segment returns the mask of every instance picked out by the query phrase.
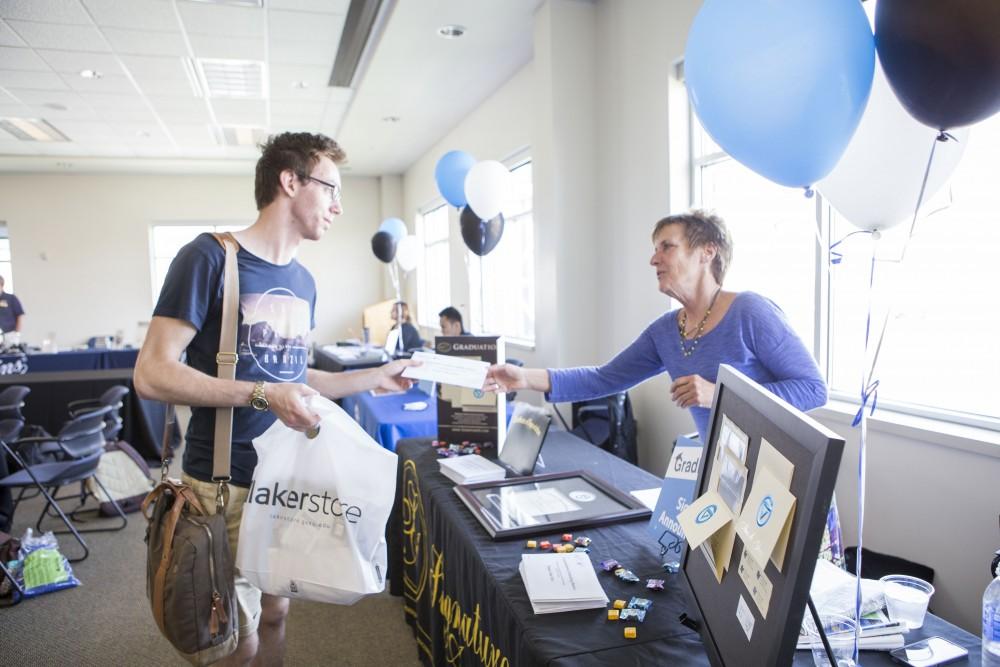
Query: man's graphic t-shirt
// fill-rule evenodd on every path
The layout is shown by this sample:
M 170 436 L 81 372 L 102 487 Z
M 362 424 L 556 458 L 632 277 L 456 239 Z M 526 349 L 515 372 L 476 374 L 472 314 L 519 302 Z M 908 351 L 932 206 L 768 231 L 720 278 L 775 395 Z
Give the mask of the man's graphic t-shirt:
M 310 331 L 314 327 L 315 283 L 310 273 L 296 260 L 284 265 L 271 264 L 241 248 L 237 255 L 240 283 L 237 380 L 279 382 L 305 382 Z M 181 319 L 189 322 L 198 330 L 186 351 L 188 365 L 213 377 L 217 374 L 216 355 L 218 351 L 221 324 L 224 256 L 223 247 L 209 234 L 203 234 L 180 250 L 170 267 L 154 315 Z M 235 407 L 233 416 L 232 483 L 248 487 L 258 459 L 251 440 L 264 432 L 275 420 L 274 413 L 245 407 Z M 205 481 L 211 481 L 215 408 L 194 407 L 187 432 L 183 468 L 189 475 Z

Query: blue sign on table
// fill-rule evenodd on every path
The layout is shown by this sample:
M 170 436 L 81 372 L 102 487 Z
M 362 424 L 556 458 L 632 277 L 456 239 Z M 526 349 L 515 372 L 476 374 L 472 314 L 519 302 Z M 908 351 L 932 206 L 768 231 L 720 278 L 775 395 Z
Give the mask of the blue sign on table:
M 679 565 L 685 541 L 684 534 L 676 516 L 692 502 L 704 447 L 700 442 L 680 435 L 676 441 L 661 488 L 657 503 L 648 526 L 647 530 L 659 544 L 665 564 Z

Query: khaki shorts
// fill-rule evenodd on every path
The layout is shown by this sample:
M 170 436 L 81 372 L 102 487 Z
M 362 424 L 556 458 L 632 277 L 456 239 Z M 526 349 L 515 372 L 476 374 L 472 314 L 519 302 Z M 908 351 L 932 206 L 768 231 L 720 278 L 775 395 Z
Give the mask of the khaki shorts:
M 235 585 L 239 614 L 239 637 L 243 638 L 257 632 L 261 611 L 261 590 L 253 585 L 236 570 Z M 229 500 L 225 508 L 227 533 L 232 556 L 235 560 L 243 506 L 249 492 L 248 488 L 229 484 Z M 217 484 L 198 480 L 184 473 L 181 480 L 191 487 L 201 502 L 206 512 L 216 514 L 216 502 Z

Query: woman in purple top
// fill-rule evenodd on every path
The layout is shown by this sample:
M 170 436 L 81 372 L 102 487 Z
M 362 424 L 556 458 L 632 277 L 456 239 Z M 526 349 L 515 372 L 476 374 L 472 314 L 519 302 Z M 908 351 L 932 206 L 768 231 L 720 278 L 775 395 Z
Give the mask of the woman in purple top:
M 632 344 L 603 366 L 562 369 L 528 369 L 507 364 L 491 366 L 487 379 L 486 388 L 497 391 L 532 389 L 544 392 L 551 403 L 587 400 L 626 390 L 651 377 L 667 371 L 672 378 L 671 400 L 680 407 L 690 409 L 700 436 L 704 442 L 720 363 L 729 364 L 802 411 L 825 405 L 828 390 L 810 353 L 788 323 L 782 311 L 770 300 L 752 292 L 731 292 L 722 290 L 722 282 L 732 258 L 732 243 L 724 222 L 717 216 L 698 211 L 666 217 L 657 223 L 652 234 L 654 249 L 650 263 L 655 269 L 659 290 L 682 305 L 653 321 Z

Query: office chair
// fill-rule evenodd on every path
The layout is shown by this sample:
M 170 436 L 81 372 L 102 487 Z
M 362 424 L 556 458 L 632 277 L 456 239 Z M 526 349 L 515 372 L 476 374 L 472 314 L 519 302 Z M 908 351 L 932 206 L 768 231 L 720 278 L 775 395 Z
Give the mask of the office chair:
M 0 392 L 0 420 L 7 419 L 18 419 L 24 421 L 22 410 L 25 404 L 26 396 L 31 392 L 30 388 L 19 385 L 12 385 Z
M 573 403 L 571 417 L 573 425 L 571 433 L 633 464 L 637 464 L 637 426 L 633 414 L 631 403 L 627 392 L 620 392 L 602 398 Z
M 95 473 L 105 446 L 104 434 L 106 414 L 113 408 L 106 406 L 99 409 L 83 413 L 69 419 L 56 436 L 37 436 L 18 438 L 23 425 L 22 421 L 14 419 L 0 420 L 0 447 L 20 466 L 19 470 L 0 479 L 0 488 L 20 490 L 14 505 L 14 513 L 22 500 L 42 494 L 46 502 L 35 525 L 38 532 L 43 532 L 42 523 L 46 515 L 60 518 L 67 530 L 53 530 L 54 533 L 71 533 L 82 548 L 83 555 L 69 560 L 75 562 L 84 560 L 89 554 L 89 548 L 80 533 L 122 530 L 127 524 L 127 516 L 112 498 L 112 504 L 122 522 L 120 526 L 82 529 L 76 527 L 73 520 L 92 494 L 84 482 L 92 478 L 107 498 L 111 497 Z M 76 497 L 80 505 L 68 514 L 63 510 L 58 501 Z M 58 497 L 58 492 L 62 487 L 80 482 L 80 491 L 70 496 Z M 46 456 L 42 462 L 30 463 L 39 456 L 32 456 L 31 451 L 46 448 Z M 33 490 L 34 494 L 24 495 Z

